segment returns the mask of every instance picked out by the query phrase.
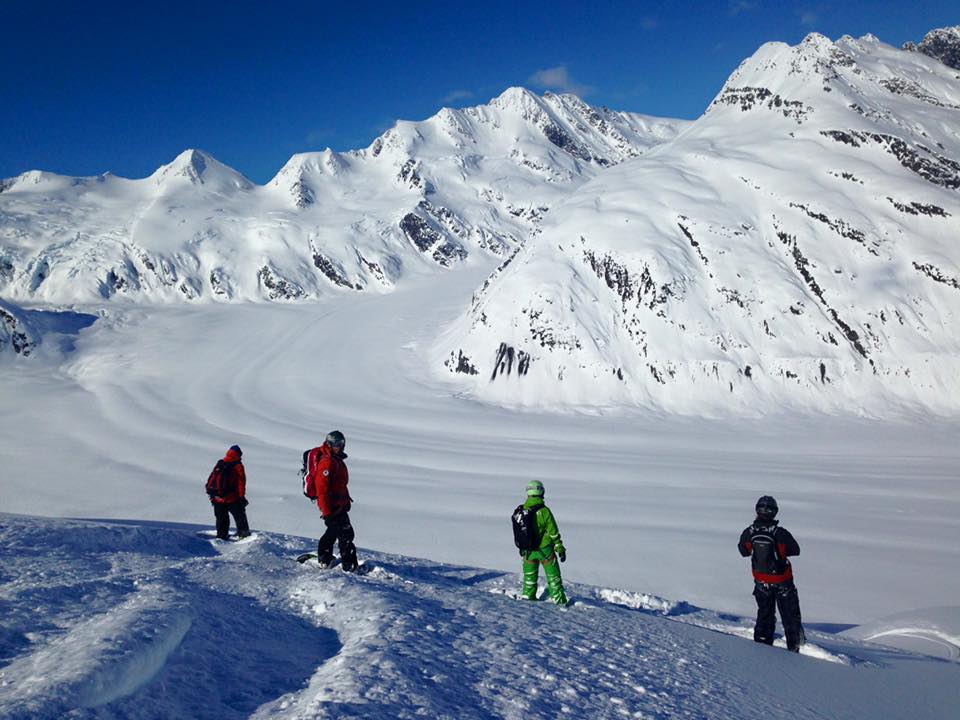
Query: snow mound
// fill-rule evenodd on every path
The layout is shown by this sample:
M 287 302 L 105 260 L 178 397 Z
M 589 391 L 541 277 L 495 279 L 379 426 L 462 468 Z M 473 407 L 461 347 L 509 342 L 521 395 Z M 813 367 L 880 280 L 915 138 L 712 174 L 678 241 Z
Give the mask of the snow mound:
M 574 604 L 567 608 L 512 600 L 520 575 L 362 551 L 373 570 L 363 577 L 296 563 L 295 558 L 312 540 L 262 532 L 251 543 L 221 543 L 199 536 L 196 527 L 151 523 L 53 520 L 3 515 L 0 530 L 0 607 L 0 715 L 6 718 L 113 717 L 309 717 L 416 718 L 691 716 L 707 718 L 740 717 L 744 708 L 761 704 L 770 718 L 916 718 L 922 697 L 922 717 L 947 717 L 960 699 L 960 667 L 831 635 L 810 634 L 819 649 L 806 658 L 741 639 L 744 620 L 689 607 L 680 616 L 637 596 L 636 608 L 602 599 L 626 596 L 570 583 Z M 819 662 L 818 658 L 851 658 L 849 663 Z
M 941 607 L 895 614 L 845 631 L 844 635 L 850 637 L 955 661 L 960 660 L 960 607 Z

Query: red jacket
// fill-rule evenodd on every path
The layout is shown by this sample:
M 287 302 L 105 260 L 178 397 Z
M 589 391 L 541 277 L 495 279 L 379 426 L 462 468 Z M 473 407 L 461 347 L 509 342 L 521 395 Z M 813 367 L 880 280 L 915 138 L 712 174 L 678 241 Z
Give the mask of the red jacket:
M 352 500 L 348 491 L 348 471 L 344 461 L 347 456 L 341 451 L 334 451 L 328 444 L 324 443 L 320 450 L 321 457 L 315 468 L 314 472 L 307 478 L 307 494 L 316 497 L 318 508 L 325 518 L 333 516 L 349 510 Z
M 226 464 L 227 471 L 232 473 L 236 480 L 237 490 L 222 497 L 211 497 L 211 502 L 221 504 L 233 504 L 245 497 L 245 490 L 246 482 L 244 466 L 240 460 L 240 456 L 234 450 L 229 450 L 223 459 Z

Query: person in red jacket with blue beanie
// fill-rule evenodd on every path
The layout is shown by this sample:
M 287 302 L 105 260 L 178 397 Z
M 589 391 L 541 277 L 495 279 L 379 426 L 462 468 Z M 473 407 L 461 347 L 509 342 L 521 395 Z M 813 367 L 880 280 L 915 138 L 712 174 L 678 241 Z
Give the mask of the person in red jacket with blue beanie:
M 778 504 L 772 496 L 762 496 L 756 503 L 756 520 L 742 532 L 738 545 L 739 552 L 744 557 L 751 557 L 752 571 L 755 582 L 754 593 L 758 608 L 754 634 L 755 642 L 773 645 L 777 607 L 779 610 L 788 650 L 799 653 L 799 647 L 805 643 L 797 589 L 793 580 L 793 572 L 789 557 L 800 555 L 799 545 L 790 532 L 779 525 L 775 517 L 778 512 Z
M 335 430 L 328 434 L 323 445 L 311 453 L 317 459 L 305 478 L 305 495 L 315 500 L 324 520 L 326 531 L 318 542 L 318 563 L 325 568 L 333 564 L 333 542 L 338 543 L 343 571 L 354 572 L 359 568 L 356 548 L 354 543 L 355 533 L 348 514 L 352 501 L 348 491 L 349 474 L 345 462 L 345 438 L 342 432 Z
M 229 540 L 230 515 L 232 515 L 237 528 L 237 538 L 249 537 L 250 531 L 245 509 L 249 503 L 245 497 L 246 479 L 244 467 L 241 461 L 242 451 L 238 445 L 233 445 L 228 450 L 223 459 L 217 463 L 207 482 L 207 491 L 215 513 L 216 531 L 218 539 Z

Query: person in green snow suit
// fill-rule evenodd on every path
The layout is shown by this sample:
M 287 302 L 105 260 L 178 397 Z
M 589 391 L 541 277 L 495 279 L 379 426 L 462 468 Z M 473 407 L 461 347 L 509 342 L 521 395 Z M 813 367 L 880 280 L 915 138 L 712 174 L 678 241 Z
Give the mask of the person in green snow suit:
M 561 607 L 569 603 L 563 587 L 559 562 L 565 562 L 566 556 L 565 548 L 561 539 L 557 524 L 552 512 L 544 503 L 544 485 L 539 481 L 532 481 L 527 484 L 527 499 L 523 506 L 530 509 L 539 507 L 536 512 L 536 519 L 538 531 L 541 541 L 538 549 L 522 552 L 524 580 L 523 585 L 524 599 L 537 600 L 539 565 L 543 565 L 550 597 Z

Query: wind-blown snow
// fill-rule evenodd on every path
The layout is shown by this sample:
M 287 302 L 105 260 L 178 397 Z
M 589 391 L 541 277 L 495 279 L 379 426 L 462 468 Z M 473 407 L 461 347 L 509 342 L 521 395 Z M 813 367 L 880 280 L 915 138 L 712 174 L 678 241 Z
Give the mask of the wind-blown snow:
M 0 530 L 3 620 L 0 641 L 0 715 L 9 718 L 112 717 L 394 718 L 589 717 L 741 717 L 760 705 L 769 718 L 947 718 L 960 700 L 960 666 L 811 630 L 802 657 L 746 640 L 749 621 L 657 598 L 571 584 L 574 603 L 568 609 L 517 600 L 520 575 L 361 551 L 371 571 L 359 577 L 293 562 L 309 539 L 263 533 L 244 543 L 219 543 L 186 526 L 45 520 L 3 515 Z

